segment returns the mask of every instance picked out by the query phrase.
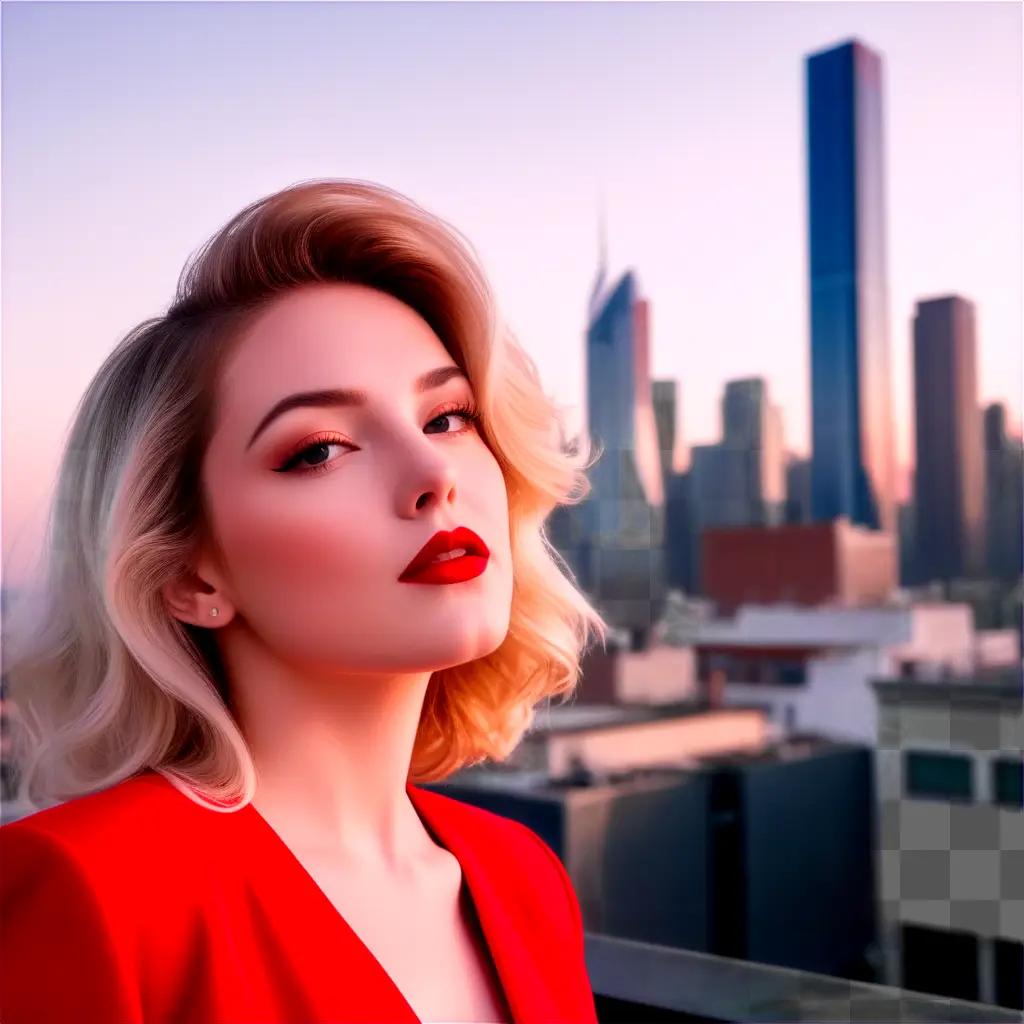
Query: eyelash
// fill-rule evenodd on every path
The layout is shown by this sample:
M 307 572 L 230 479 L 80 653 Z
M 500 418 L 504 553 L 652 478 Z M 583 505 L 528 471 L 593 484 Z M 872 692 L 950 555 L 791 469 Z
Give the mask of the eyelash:
M 333 434 L 327 432 L 315 436 L 310 440 L 303 443 L 302 447 L 288 455 L 282 465 L 273 471 L 283 473 L 289 473 L 294 471 L 290 468 L 309 450 L 329 444 L 339 444 L 350 446 L 350 443 Z M 480 412 L 470 403 L 454 403 L 436 414 L 427 422 L 432 423 L 436 420 L 445 417 L 458 415 L 463 416 L 469 424 L 462 430 L 445 432 L 450 435 L 460 435 L 471 430 L 480 418 Z M 298 470 L 299 475 L 313 474 L 328 471 L 335 462 L 326 462 L 313 466 L 307 466 Z

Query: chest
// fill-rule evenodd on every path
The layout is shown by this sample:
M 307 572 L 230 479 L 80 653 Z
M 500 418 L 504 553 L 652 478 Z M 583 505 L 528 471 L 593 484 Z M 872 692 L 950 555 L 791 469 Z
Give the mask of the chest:
M 306 869 L 332 906 L 372 954 L 423 1023 L 464 1021 L 479 1024 L 511 1024 L 512 1018 L 470 894 L 457 860 L 446 853 L 429 883 L 397 889 L 392 885 L 352 881 L 329 863 L 306 862 Z

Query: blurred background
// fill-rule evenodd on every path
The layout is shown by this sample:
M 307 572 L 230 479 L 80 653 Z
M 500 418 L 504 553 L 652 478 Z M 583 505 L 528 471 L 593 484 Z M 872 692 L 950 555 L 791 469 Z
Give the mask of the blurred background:
M 4 3 L 2 7 L 2 509 L 4 605 L 27 588 L 73 407 L 104 357 L 130 327 L 166 309 L 184 260 L 246 203 L 302 179 L 337 177 L 380 181 L 451 222 L 477 250 L 506 320 L 562 407 L 565 447 L 588 435 L 603 448 L 586 502 L 551 515 L 549 537 L 614 629 L 607 645 L 589 650 L 575 700 L 545 707 L 509 761 L 465 770 L 435 788 L 529 824 L 559 853 L 575 883 L 586 925 L 588 965 L 601 1020 L 1021 1020 L 1024 1007 L 1024 815 L 1022 811 L 1022 473 L 1022 7 L 1015 2 L 749 3 Z M 11 762 L 2 758 L 3 820 L 17 818 Z

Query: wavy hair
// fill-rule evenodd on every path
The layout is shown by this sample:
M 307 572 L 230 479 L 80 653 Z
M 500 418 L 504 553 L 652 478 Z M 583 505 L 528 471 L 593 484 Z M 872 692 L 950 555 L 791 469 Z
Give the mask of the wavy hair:
M 215 384 L 224 361 L 253 320 L 282 292 L 314 282 L 344 281 L 366 284 L 401 300 L 426 319 L 475 388 L 482 436 L 501 467 L 507 488 L 514 583 L 508 636 L 486 657 L 434 672 L 427 689 L 410 764 L 410 781 L 434 781 L 482 760 L 504 761 L 532 723 L 536 703 L 555 695 L 572 698 L 592 631 L 606 641 L 608 627 L 546 535 L 545 518 L 558 505 L 579 504 L 591 491 L 586 472 L 597 458 L 588 437 L 580 448 L 563 445 L 559 408 L 544 394 L 535 365 L 497 315 L 493 295 L 472 245 L 450 225 L 393 189 L 363 181 L 330 179 L 301 182 L 253 202 L 236 215 L 186 262 L 168 312 L 130 329 L 105 360 L 77 405 L 51 503 L 33 600 L 19 603 L 9 624 L 7 685 L 11 703 L 18 799 L 39 807 L 105 788 L 147 769 L 158 770 L 196 802 L 215 810 L 235 809 L 254 797 L 256 776 L 250 753 L 228 705 L 228 684 L 212 631 L 171 616 L 160 589 L 188 568 L 200 542 L 213 543 L 198 471 L 211 431 Z

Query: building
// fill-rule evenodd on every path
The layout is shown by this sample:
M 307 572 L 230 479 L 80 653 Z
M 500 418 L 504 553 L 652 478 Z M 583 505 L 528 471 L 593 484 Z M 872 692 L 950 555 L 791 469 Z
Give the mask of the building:
M 652 392 L 661 464 L 664 496 L 665 552 L 664 576 L 666 588 L 691 590 L 693 577 L 690 563 L 692 556 L 692 526 L 687 492 L 689 455 L 683 429 L 680 390 L 676 381 L 671 379 L 652 381 Z
M 727 381 L 721 403 L 722 430 L 720 443 L 692 446 L 686 493 L 691 554 L 689 561 L 694 570 L 698 590 L 703 594 L 703 538 L 709 529 L 721 526 L 771 526 L 783 522 L 786 514 L 786 483 L 781 414 L 777 405 L 770 400 L 765 379 L 756 377 Z
M 786 510 L 784 522 L 794 524 L 801 524 L 811 521 L 810 489 L 810 472 L 811 460 L 801 457 L 794 453 L 787 453 L 785 461 L 786 485 Z
M 639 295 L 635 274 L 630 270 L 605 289 L 602 269 L 592 297 L 587 335 L 587 431 L 600 457 L 589 471 L 590 493 L 571 513 L 555 526 L 558 535 L 570 542 L 560 550 L 583 588 L 611 624 L 631 630 L 643 644 L 662 613 L 666 587 L 664 577 L 665 496 L 658 432 L 655 419 L 650 374 L 649 305 Z
M 892 603 L 875 607 L 742 606 L 734 617 L 701 621 L 695 625 L 696 679 L 712 705 L 762 708 L 772 724 L 785 732 L 809 731 L 873 746 L 876 742 L 878 709 L 871 679 L 910 674 L 939 679 L 992 668 L 999 664 L 1019 664 L 1014 643 L 992 642 L 976 631 L 969 606 L 944 603 Z
M 877 916 L 873 871 L 871 750 L 812 736 L 775 742 L 754 732 L 759 715 L 736 709 L 730 724 L 719 714 L 692 709 L 584 709 L 554 705 L 540 719 L 532 741 L 538 749 L 576 744 L 585 752 L 556 777 L 545 769 L 471 769 L 437 785 L 450 795 L 520 821 L 535 830 L 561 857 L 574 883 L 586 931 L 641 942 L 846 977 L 875 979 Z M 621 746 L 633 751 L 633 766 L 614 768 L 598 752 L 604 749 L 612 758 Z M 673 1019 L 648 1013 L 608 1019 Z M 550 755 L 540 760 L 554 764 L 563 759 Z
M 897 507 L 899 542 L 899 582 L 906 587 L 917 585 L 919 581 L 916 559 L 917 546 L 916 539 L 916 512 L 913 500 L 898 503 Z
M 886 984 L 1024 1010 L 1024 818 L 1022 798 L 1024 723 L 1020 667 L 1013 672 L 972 674 L 941 680 L 878 678 L 874 683 L 879 705 L 877 768 L 880 831 L 878 872 L 882 885 L 883 949 L 887 964 Z
M 891 534 L 852 525 L 844 516 L 832 521 L 770 527 L 714 528 L 702 533 L 701 596 L 714 601 L 723 613 L 729 614 L 742 604 L 769 604 L 780 602 L 811 606 L 828 603 L 850 606 L 876 604 L 886 601 L 898 587 L 897 555 Z
M 918 302 L 913 322 L 913 361 L 916 451 L 915 491 L 917 564 L 923 580 L 938 579 L 977 578 L 985 572 L 985 461 L 983 432 L 977 392 L 975 307 L 971 302 L 954 295 Z
M 652 380 L 651 386 L 662 477 L 666 479 L 685 470 L 687 461 L 680 392 L 677 382 L 672 379 Z
M 1024 443 L 1019 436 L 1010 435 L 1007 430 L 1005 406 L 1001 403 L 992 403 L 984 409 L 986 501 L 987 568 L 990 575 L 1006 580 L 1019 580 L 1024 572 L 1024 512 L 1021 507 L 1024 500 Z
M 882 57 L 855 39 L 808 56 L 805 61 L 807 107 L 812 435 L 811 499 L 813 520 L 828 520 L 844 515 L 854 524 L 896 533 L 893 421 L 891 413 L 887 257 L 885 243 L 883 72 Z
M 692 463 L 693 481 L 692 498 L 697 519 L 703 528 L 718 525 L 772 525 L 784 521 L 786 489 L 781 413 L 778 406 L 770 400 L 766 381 L 762 377 L 727 381 L 721 403 L 722 435 L 719 444 L 694 446 Z

